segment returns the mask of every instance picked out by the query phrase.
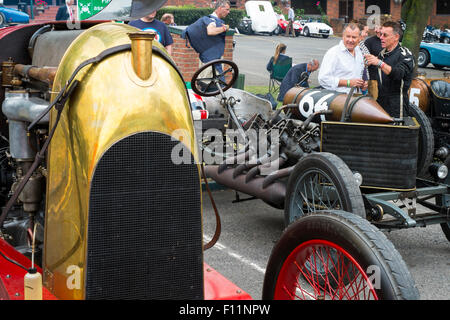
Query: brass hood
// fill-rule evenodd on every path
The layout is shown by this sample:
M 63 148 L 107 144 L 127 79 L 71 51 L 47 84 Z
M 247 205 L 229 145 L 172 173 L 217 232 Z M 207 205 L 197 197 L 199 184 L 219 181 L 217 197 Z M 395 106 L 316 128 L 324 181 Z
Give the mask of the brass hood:
M 45 232 L 44 283 L 58 297 L 64 299 L 83 299 L 84 275 L 86 256 L 86 241 L 89 201 L 89 190 L 92 177 L 97 163 L 104 153 L 117 141 L 135 133 L 151 131 L 158 132 L 180 139 L 177 129 L 186 133 L 183 141 L 197 160 L 192 117 L 188 98 L 183 80 L 173 66 L 159 54 L 152 52 L 151 75 L 144 80 L 136 74 L 133 67 L 131 51 L 125 51 L 109 57 L 97 64 L 90 65 L 81 70 L 76 77 L 81 84 L 67 102 L 54 137 L 50 145 L 48 156 L 48 173 Z M 128 34 L 139 32 L 134 27 L 116 23 L 104 23 L 92 27 L 75 39 L 64 55 L 58 69 L 53 86 L 52 100 L 65 84 L 73 72 L 80 63 L 99 54 L 106 49 L 120 45 L 132 43 Z M 54 124 L 55 112 L 50 116 L 50 127 Z M 153 45 L 165 50 L 155 41 Z

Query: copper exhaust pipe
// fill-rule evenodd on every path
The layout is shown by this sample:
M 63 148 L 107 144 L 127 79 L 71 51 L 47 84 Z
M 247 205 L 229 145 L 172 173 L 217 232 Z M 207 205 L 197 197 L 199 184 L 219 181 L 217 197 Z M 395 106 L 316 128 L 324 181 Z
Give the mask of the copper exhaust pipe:
M 278 161 L 278 167 L 283 166 L 287 159 L 287 157 L 285 156 L 280 156 L 279 158 L 273 161 L 266 163 L 264 163 L 253 168 L 247 173 L 245 181 L 246 181 L 246 183 L 253 179 L 258 175 L 261 173 L 261 169 L 265 167 L 266 167 L 270 168 L 274 162 Z
M 291 167 L 284 168 L 276 171 L 265 177 L 263 182 L 263 186 L 261 186 L 265 189 L 266 188 L 275 181 L 282 178 L 289 176 L 292 172 L 294 170 L 295 166 L 289 166 Z
M 220 184 L 228 187 L 232 189 L 258 198 L 278 209 L 283 209 L 286 192 L 286 185 L 281 182 L 275 182 L 266 188 L 263 188 L 263 184 L 264 178 L 261 177 L 253 179 L 247 183 L 245 181 L 245 176 L 241 175 L 236 178 L 233 178 L 233 168 L 227 169 L 221 173 L 218 172 L 218 166 L 214 165 L 215 166 L 205 166 L 205 172 L 208 177 Z

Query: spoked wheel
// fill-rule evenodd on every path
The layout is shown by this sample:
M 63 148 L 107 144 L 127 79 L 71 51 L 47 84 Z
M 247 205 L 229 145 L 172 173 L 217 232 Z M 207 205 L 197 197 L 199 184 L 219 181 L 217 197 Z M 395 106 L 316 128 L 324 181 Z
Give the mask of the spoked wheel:
M 214 60 L 204 65 L 194 73 L 191 81 L 191 85 L 194 92 L 202 96 L 214 96 L 226 91 L 234 84 L 238 76 L 238 67 L 234 62 L 227 60 L 220 59 L 218 60 Z
M 287 186 L 285 205 L 285 224 L 286 226 L 306 214 L 321 210 L 332 209 L 343 210 L 357 214 L 364 218 L 366 216 L 365 211 L 364 202 L 359 188 L 353 174 L 346 164 L 337 156 L 330 153 L 322 152 L 307 155 L 298 162 L 289 178 Z
M 419 299 L 419 294 L 412 278 L 403 260 L 390 241 L 377 229 L 364 219 L 351 213 L 337 210 L 335 211 L 321 211 L 303 217 L 290 225 L 284 232 L 272 251 L 266 270 L 264 282 L 262 299 L 301 300 L 338 300 Z

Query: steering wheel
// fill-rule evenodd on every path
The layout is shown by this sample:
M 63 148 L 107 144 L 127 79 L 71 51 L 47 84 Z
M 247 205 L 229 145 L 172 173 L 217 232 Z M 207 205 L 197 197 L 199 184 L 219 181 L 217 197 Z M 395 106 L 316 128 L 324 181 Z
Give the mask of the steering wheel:
M 233 86 L 239 74 L 237 65 L 231 61 L 222 59 L 218 59 L 209 62 L 196 71 L 192 77 L 191 84 L 193 91 L 201 96 L 214 96 L 224 92 Z M 227 83 L 226 76 L 231 73 L 231 78 Z M 199 76 L 203 76 L 200 79 Z

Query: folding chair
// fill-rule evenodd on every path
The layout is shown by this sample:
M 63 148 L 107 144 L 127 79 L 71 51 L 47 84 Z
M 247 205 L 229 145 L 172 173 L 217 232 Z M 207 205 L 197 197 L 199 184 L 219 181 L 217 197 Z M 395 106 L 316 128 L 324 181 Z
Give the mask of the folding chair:
M 273 64 L 272 73 L 271 71 L 269 82 L 269 93 L 277 93 L 279 90 L 280 85 L 282 81 L 291 67 L 292 67 L 292 59 L 293 58 L 289 57 L 287 59 L 283 59 L 283 61 L 279 61 L 275 64 Z

